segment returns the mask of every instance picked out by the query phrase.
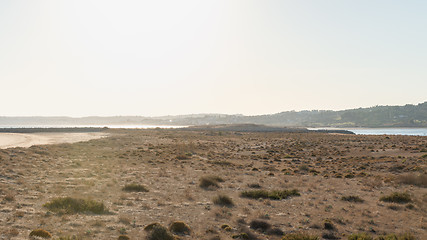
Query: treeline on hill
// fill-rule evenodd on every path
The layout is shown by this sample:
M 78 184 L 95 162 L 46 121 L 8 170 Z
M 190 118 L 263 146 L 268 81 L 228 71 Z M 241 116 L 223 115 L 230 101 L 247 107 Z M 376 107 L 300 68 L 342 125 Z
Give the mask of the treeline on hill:
M 201 117 L 190 117 L 178 119 L 174 119 L 175 123 L 183 125 L 223 124 L 238 124 L 245 123 L 260 124 L 274 126 L 301 127 L 427 127 L 427 102 L 416 105 L 394 106 L 375 106 L 375 107 L 336 111 L 315 110 L 309 111 L 290 111 L 274 114 L 254 116 L 230 115 L 208 115 Z
M 49 125 L 136 125 L 176 125 L 180 126 L 195 125 L 244 124 L 256 124 L 285 127 L 427 127 L 427 102 L 416 105 L 394 106 L 379 106 L 338 111 L 321 110 L 303 111 L 288 111 L 275 114 L 252 116 L 217 114 L 199 114 L 172 116 L 154 117 L 130 116 L 100 117 L 87 117 L 81 118 L 59 117 L 0 117 L 0 125 L 36 125 L 40 124 Z

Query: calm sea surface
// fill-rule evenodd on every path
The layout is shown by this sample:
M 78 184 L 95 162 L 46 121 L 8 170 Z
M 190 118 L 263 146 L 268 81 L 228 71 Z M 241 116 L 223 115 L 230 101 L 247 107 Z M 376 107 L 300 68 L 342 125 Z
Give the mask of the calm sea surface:
M 307 128 L 311 130 L 327 129 L 334 130 L 338 129 L 343 130 L 348 130 L 353 132 L 359 135 L 406 135 L 423 136 L 427 136 L 427 128 Z M 187 126 L 176 126 L 154 125 L 0 125 L 0 128 L 77 128 L 86 127 L 101 128 L 105 127 L 112 128 L 118 128 L 141 129 L 166 128 L 178 128 L 189 127 Z
M 175 126 L 155 125 L 0 125 L 0 128 L 101 128 L 105 127 L 112 128 L 117 128 L 138 129 L 145 129 L 164 128 L 179 128 L 188 127 L 186 126 Z
M 351 131 L 357 134 L 364 135 L 406 135 L 423 136 L 427 136 L 427 128 L 356 128 L 352 129 L 345 129 Z
M 335 129 L 348 130 L 354 132 L 355 134 L 362 135 L 404 135 L 423 136 L 427 136 L 427 128 L 308 128 L 312 130 L 326 129 L 337 130 Z

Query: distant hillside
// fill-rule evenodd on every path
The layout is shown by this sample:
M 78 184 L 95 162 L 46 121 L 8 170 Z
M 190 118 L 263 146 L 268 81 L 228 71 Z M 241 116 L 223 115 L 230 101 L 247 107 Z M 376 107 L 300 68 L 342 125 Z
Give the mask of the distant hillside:
M 0 126 L 33 125 L 141 125 L 179 125 L 183 126 L 190 125 L 207 125 L 230 124 L 259 124 L 272 126 L 289 127 L 427 127 L 427 102 L 416 105 L 394 106 L 379 106 L 338 111 L 321 110 L 303 111 L 288 111 L 275 114 L 252 116 L 217 114 L 199 114 L 172 116 L 154 117 L 130 116 L 102 117 L 86 117 L 82 118 L 60 117 L 0 117 Z
M 274 114 L 253 116 L 231 115 L 206 115 L 202 117 L 196 117 L 190 118 L 186 117 L 175 119 L 172 122 L 182 125 L 224 124 L 234 124 L 247 123 L 260 124 L 274 126 L 301 127 L 427 127 L 427 102 L 416 105 L 394 106 L 377 106 L 368 108 L 364 108 L 336 111 L 317 110 L 307 111 L 290 111 Z

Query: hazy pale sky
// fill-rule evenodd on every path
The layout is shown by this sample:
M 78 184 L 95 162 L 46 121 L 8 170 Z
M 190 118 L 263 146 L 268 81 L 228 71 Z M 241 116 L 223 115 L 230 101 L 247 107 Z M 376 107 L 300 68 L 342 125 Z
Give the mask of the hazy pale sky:
M 333 0 L 253 1 L 249 0 L 177 1 L 39 0 L 1 0 L 0 8 L 0 116 L 52 116 L 135 115 L 152 116 L 197 113 L 239 113 L 249 115 L 308 109 L 340 109 L 386 105 L 416 104 L 427 100 L 427 0 Z

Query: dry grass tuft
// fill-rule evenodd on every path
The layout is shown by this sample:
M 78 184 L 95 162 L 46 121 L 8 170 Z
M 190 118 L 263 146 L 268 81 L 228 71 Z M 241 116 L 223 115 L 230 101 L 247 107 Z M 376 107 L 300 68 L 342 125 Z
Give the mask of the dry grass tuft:
M 397 182 L 404 184 L 413 185 L 426 188 L 427 186 L 427 174 L 425 173 L 423 174 L 418 175 L 408 174 L 399 176 L 396 178 Z
M 51 238 L 52 236 L 49 232 L 43 229 L 38 229 L 31 231 L 29 235 L 31 237 L 37 237 L 47 239 Z

